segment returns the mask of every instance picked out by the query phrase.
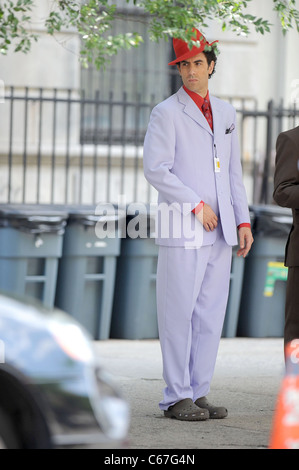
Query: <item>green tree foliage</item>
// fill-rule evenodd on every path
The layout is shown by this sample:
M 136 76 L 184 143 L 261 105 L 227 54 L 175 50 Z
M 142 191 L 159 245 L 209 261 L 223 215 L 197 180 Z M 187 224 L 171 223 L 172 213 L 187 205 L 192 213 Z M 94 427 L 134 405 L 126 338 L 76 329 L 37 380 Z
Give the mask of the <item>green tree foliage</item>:
M 270 31 L 271 25 L 268 20 L 248 13 L 247 8 L 252 0 L 231 1 L 227 0 L 187 0 L 183 1 L 169 0 L 122 0 L 134 8 L 140 9 L 149 16 L 148 33 L 151 41 L 157 41 L 171 37 L 179 37 L 189 42 L 191 47 L 192 27 L 197 26 L 204 32 L 207 27 L 207 20 L 219 21 L 223 30 L 229 29 L 240 35 L 248 35 L 252 29 L 262 34 Z M 48 16 L 45 20 L 45 26 L 49 34 L 53 35 L 64 29 L 71 28 L 78 32 L 82 40 L 81 59 L 85 66 L 92 63 L 98 68 L 102 67 L 110 56 L 115 55 L 120 50 L 139 46 L 143 41 L 142 36 L 135 32 L 129 31 L 123 34 L 111 34 L 114 20 L 121 18 L 121 14 L 112 0 L 70 0 L 57 0 L 49 2 L 51 9 Z M 34 0 L 9 0 L 0 2 L 0 53 L 5 54 L 10 50 L 28 52 L 32 42 L 38 39 L 37 35 L 31 32 L 31 15 L 35 4 Z M 294 27 L 299 33 L 299 12 L 296 7 L 297 0 L 272 0 L 274 9 L 277 13 L 280 21 L 283 33 Z M 136 21 L 140 21 L 140 16 L 136 14 Z

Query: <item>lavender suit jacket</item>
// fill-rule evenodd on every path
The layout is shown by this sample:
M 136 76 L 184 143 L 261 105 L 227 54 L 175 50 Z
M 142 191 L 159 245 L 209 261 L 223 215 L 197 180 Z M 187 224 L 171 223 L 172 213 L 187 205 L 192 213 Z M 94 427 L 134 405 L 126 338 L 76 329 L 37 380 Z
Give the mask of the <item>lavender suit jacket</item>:
M 210 95 L 214 133 L 210 128 L 205 118 L 194 102 L 181 86 L 178 92 L 156 106 L 152 111 L 144 143 L 144 172 L 146 179 L 158 190 L 158 221 L 156 235 L 156 243 L 168 246 L 197 246 L 214 244 L 218 231 L 206 232 L 192 211 L 201 200 L 210 205 L 220 219 L 224 237 L 228 245 L 237 245 L 237 225 L 250 222 L 247 198 L 242 179 L 242 171 L 236 125 L 236 112 L 232 105 Z M 220 172 L 215 172 L 214 163 L 215 155 L 220 159 Z

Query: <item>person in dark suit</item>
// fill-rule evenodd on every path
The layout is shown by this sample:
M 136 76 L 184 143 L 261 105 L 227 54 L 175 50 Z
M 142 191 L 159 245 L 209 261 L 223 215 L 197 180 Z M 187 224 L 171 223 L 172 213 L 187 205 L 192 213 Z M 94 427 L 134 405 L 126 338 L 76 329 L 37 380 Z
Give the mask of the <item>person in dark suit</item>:
M 284 340 L 285 345 L 294 339 L 299 339 L 299 125 L 293 129 L 280 133 L 277 139 L 276 146 L 276 162 L 274 176 L 274 188 L 273 197 L 276 203 L 280 206 L 291 208 L 293 216 L 293 222 L 286 245 L 285 258 L 285 264 L 288 268 L 288 273 L 286 293 Z

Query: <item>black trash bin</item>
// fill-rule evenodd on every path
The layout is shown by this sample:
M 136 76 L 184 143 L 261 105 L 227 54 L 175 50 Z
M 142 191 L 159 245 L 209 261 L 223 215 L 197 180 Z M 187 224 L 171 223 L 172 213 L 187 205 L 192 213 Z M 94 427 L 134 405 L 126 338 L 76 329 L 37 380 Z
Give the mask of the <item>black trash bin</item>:
M 120 235 L 122 222 L 126 216 L 109 204 L 103 204 L 98 206 L 70 205 L 64 207 L 68 214 L 68 221 L 65 231 L 62 256 L 59 265 L 55 304 L 78 320 L 89 332 L 94 339 L 109 339 L 110 329 L 114 288 L 115 282 L 116 259 L 120 252 Z
M 26 295 L 38 299 L 46 306 L 52 308 L 54 304 L 57 276 L 58 262 L 62 252 L 63 237 L 68 214 L 64 211 L 57 210 L 54 205 L 2 204 L 0 207 L 0 290 L 21 295 Z
M 230 283 L 229 294 L 224 322 L 222 332 L 222 337 L 236 337 L 237 333 L 239 316 L 240 305 L 242 292 L 245 261 L 244 257 L 238 257 L 237 253 L 239 249 L 239 245 L 235 245 L 232 250 L 232 260 L 230 278 Z M 254 223 L 254 214 L 250 210 L 250 217 L 251 227 Z
M 237 256 L 238 246 L 235 247 L 233 247 L 232 254 L 232 260 L 230 278 L 230 284 L 229 295 L 226 310 L 224 322 L 222 332 L 222 337 L 232 338 L 237 336 L 237 332 L 239 311 L 242 291 L 244 268 L 244 258 Z
M 156 206 L 145 205 L 135 203 L 126 208 L 126 237 L 121 240 L 121 253 L 117 261 L 116 285 L 111 326 L 111 337 L 126 339 L 153 339 L 158 338 L 158 330 L 156 300 L 156 276 L 158 252 L 158 247 L 155 243 L 154 235 Z
M 292 210 L 272 205 L 266 206 L 258 205 L 249 207 L 254 214 L 253 232 L 254 242 L 245 262 L 242 293 L 239 316 L 238 331 L 238 336 L 259 337 L 282 337 L 284 329 L 284 318 L 286 289 L 287 269 L 284 265 L 285 246 L 292 223 Z

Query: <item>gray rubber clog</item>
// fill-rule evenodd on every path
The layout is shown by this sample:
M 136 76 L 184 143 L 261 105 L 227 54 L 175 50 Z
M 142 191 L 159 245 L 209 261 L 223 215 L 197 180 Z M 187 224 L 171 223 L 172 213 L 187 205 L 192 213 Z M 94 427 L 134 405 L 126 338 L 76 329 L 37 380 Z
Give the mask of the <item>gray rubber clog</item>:
M 204 409 L 208 410 L 210 419 L 222 419 L 228 416 L 228 411 L 225 407 L 221 406 L 217 406 L 210 404 L 207 398 L 205 397 L 200 397 L 202 398 L 198 398 L 195 402 L 195 405 L 199 407 L 200 409 Z
M 203 421 L 209 419 L 209 413 L 207 409 L 202 409 L 193 403 L 192 399 L 188 398 L 182 400 L 178 402 L 174 405 L 169 407 L 168 410 L 164 410 L 164 416 L 169 418 L 176 419 L 184 421 Z

